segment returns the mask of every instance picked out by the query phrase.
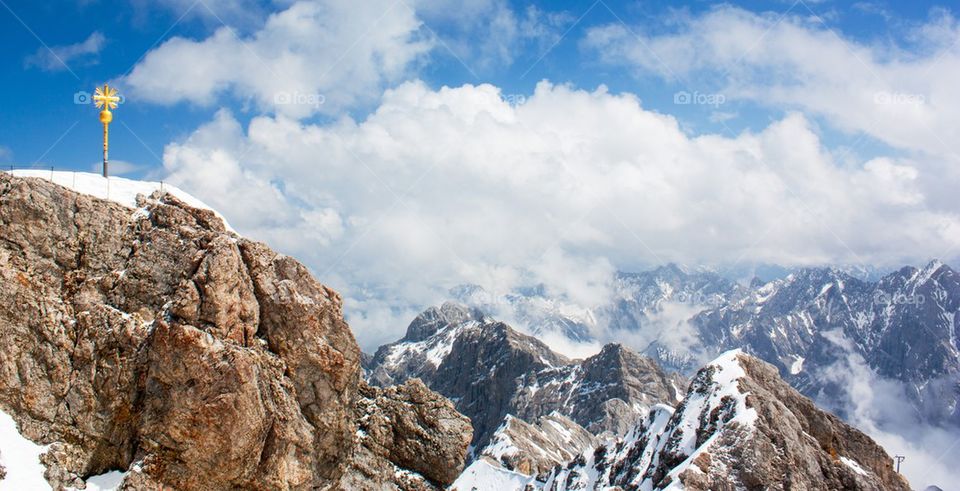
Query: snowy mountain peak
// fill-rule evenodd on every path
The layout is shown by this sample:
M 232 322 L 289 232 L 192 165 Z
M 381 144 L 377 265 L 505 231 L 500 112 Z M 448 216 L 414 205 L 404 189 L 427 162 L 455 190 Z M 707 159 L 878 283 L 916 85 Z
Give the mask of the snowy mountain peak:
M 584 452 L 567 465 L 533 482 L 540 489 L 555 491 L 581 489 L 795 489 L 908 490 L 908 485 L 892 468 L 891 460 L 881 447 L 860 432 L 819 409 L 780 379 L 774 367 L 738 351 L 728 351 L 701 369 L 691 383 L 684 401 L 673 411 L 666 407 L 657 407 L 632 431 L 623 438 Z
M 456 326 L 471 322 L 482 322 L 485 316 L 480 310 L 455 302 L 449 301 L 444 303 L 439 307 L 431 307 L 420 314 L 409 324 L 405 336 L 401 341 L 414 342 L 423 341 L 437 334 L 438 331 L 450 326 Z

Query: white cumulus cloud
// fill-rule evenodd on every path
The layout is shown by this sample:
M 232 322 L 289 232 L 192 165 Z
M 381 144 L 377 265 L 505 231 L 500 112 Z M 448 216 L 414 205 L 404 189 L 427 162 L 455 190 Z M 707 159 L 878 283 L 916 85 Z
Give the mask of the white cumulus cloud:
M 33 54 L 26 59 L 26 66 L 34 66 L 46 71 L 61 71 L 70 69 L 70 64 L 77 64 L 90 65 L 99 63 L 99 55 L 106 42 L 105 36 L 100 31 L 96 31 L 83 41 L 73 44 L 40 48 Z
M 382 0 L 356 2 L 345 0 L 298 1 L 280 12 L 270 15 L 259 30 L 247 36 L 226 25 L 202 40 L 174 37 L 148 53 L 122 82 L 134 97 L 150 102 L 169 104 L 185 101 L 200 105 L 211 105 L 228 95 L 252 102 L 259 110 L 299 118 L 320 114 L 336 114 L 357 105 L 374 102 L 385 84 L 403 76 L 431 46 L 414 12 L 405 3 Z

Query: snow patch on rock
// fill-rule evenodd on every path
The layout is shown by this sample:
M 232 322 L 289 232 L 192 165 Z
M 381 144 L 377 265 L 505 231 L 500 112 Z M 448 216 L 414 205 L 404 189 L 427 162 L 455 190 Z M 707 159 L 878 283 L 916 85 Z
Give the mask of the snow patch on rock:
M 40 462 L 40 456 L 47 451 L 48 446 L 39 445 L 24 437 L 19 431 L 13 418 L 5 412 L 0 409 L 0 464 L 5 470 L 7 476 L 0 481 L 0 490 L 4 491 L 39 490 L 50 489 L 50 486 L 44 477 L 45 466 Z
M 483 491 L 490 490 L 503 491 L 522 490 L 534 480 L 526 475 L 511 471 L 490 463 L 483 459 L 479 459 L 466 468 L 450 488 L 451 490 L 464 491 Z
M 159 190 L 169 193 L 191 207 L 213 211 L 217 217 L 221 219 L 228 230 L 233 231 L 224 217 L 215 210 L 197 198 L 174 186 L 161 182 L 135 180 L 118 177 L 105 178 L 97 174 L 84 172 L 62 171 L 54 171 L 35 169 L 18 169 L 7 172 L 17 177 L 27 177 L 43 179 L 65 187 L 74 191 L 117 203 L 127 207 L 138 209 L 134 214 L 144 215 L 146 211 L 138 208 L 136 199 L 138 195 L 148 196 Z

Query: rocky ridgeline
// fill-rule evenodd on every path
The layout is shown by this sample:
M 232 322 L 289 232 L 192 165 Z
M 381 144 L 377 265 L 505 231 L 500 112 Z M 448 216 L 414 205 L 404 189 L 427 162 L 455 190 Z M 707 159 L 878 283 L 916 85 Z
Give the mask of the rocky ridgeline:
M 449 485 L 461 469 L 473 429 L 447 400 L 414 381 L 389 389 L 370 388 L 360 378 L 360 351 L 342 315 L 339 294 L 316 282 L 301 263 L 227 231 L 213 212 L 192 208 L 167 194 L 140 198 L 138 210 L 79 194 L 38 179 L 22 179 L 0 174 L 0 340 L 0 409 L 14 418 L 22 435 L 49 448 L 42 457 L 47 481 L 56 489 L 84 488 L 86 478 L 113 470 L 124 471 L 123 489 L 433 489 Z
M 425 311 L 411 323 L 404 338 L 379 349 L 367 366 L 371 383 L 384 386 L 419 377 L 429 387 L 454 401 L 458 410 L 471 419 L 474 429 L 474 457 L 487 456 L 509 469 L 541 470 L 565 461 L 564 456 L 581 449 L 587 435 L 615 435 L 625 433 L 656 403 L 677 403 L 687 384 L 685 378 L 664 371 L 653 361 L 619 345 L 609 344 L 599 353 L 585 360 L 571 360 L 551 350 L 536 338 L 519 333 L 507 325 L 484 316 L 479 310 L 449 302 Z

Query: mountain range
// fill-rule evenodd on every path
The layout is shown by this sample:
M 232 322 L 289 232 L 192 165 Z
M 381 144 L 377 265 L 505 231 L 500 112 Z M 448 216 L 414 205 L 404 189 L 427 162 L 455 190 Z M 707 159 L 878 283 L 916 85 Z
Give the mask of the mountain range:
M 775 365 L 792 386 L 843 416 L 851 407 L 845 374 L 861 368 L 877 379 L 897 382 L 919 421 L 936 425 L 960 426 L 960 345 L 956 314 L 960 306 L 960 274 L 937 260 L 921 268 L 905 267 L 871 282 L 836 268 L 803 268 L 769 282 L 757 280 L 745 286 L 710 271 L 690 271 L 672 264 L 642 273 L 618 273 L 612 281 L 610 300 L 589 308 L 575 306 L 562 297 L 552 297 L 542 289 L 529 289 L 493 300 L 479 287 L 458 287 L 450 294 L 465 304 L 515 320 L 520 329 L 535 335 L 559 334 L 574 342 L 627 340 L 627 344 L 657 361 L 663 368 L 689 375 L 705 362 L 727 350 L 739 348 Z
M 427 309 L 410 323 L 403 338 L 364 356 L 344 318 L 340 295 L 315 280 L 303 264 L 231 231 L 215 212 L 166 192 L 123 192 L 121 204 L 74 192 L 49 182 L 0 175 L 0 290 L 7 299 L 0 311 L 0 415 L 0 484 L 20 489 L 317 489 L 456 490 L 689 489 L 909 489 L 883 448 L 865 434 L 822 409 L 787 383 L 826 398 L 841 386 L 808 378 L 829 363 L 854 359 L 882 376 L 911 380 L 948 380 L 956 374 L 949 349 L 926 340 L 904 340 L 910 326 L 953 334 L 952 322 L 928 326 L 923 316 L 954 309 L 954 273 L 942 265 L 903 271 L 900 277 L 871 284 L 836 271 L 812 279 L 797 275 L 745 287 L 708 272 L 689 272 L 671 265 L 649 273 L 617 275 L 617 300 L 597 308 L 576 308 L 538 288 L 515 293 L 507 304 L 540 327 L 518 329 L 492 315 L 490 305 L 449 302 Z M 624 343 L 605 343 L 588 358 L 567 357 L 540 340 L 548 333 L 562 333 L 573 341 L 600 342 L 603 333 L 623 333 Z M 858 350 L 900 348 L 900 364 L 876 365 Z M 867 311 L 864 297 L 890 293 L 888 308 Z M 929 399 L 930 417 L 953 421 L 938 399 Z M 482 290 L 465 286 L 457 294 L 482 299 Z M 656 333 L 637 352 L 626 343 Z M 926 384 L 916 396 L 935 397 Z M 845 342 L 857 333 L 868 341 Z

